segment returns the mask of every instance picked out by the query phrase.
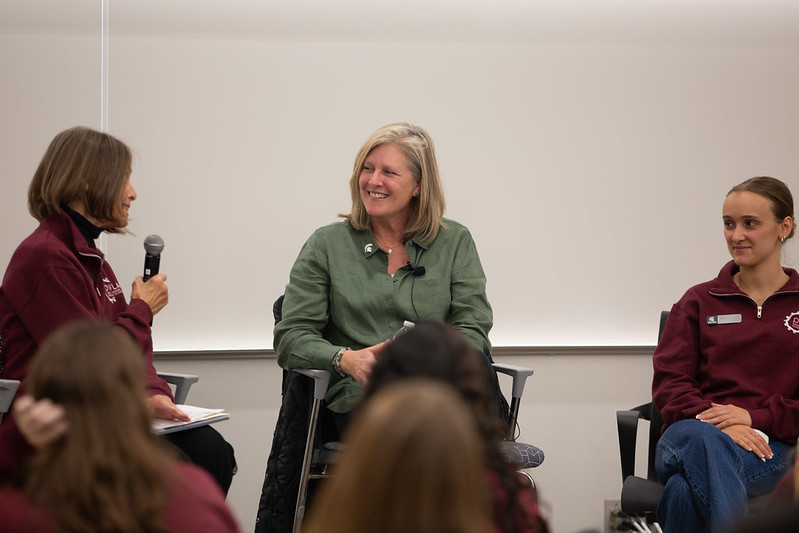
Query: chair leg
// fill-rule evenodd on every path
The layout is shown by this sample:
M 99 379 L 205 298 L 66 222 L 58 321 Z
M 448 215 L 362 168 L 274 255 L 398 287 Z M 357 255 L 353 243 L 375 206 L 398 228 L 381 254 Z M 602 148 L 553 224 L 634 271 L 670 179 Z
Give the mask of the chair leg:
M 536 490 L 536 484 L 532 476 L 527 472 L 523 470 L 518 470 L 517 473 L 527 478 L 534 490 L 535 488 Z
M 506 436 L 506 440 L 511 441 L 516 441 L 516 426 L 518 419 L 518 415 L 520 407 L 520 398 L 512 397 L 511 400 L 509 412 L 508 431 Z
M 321 400 L 315 398 L 313 402 L 312 407 L 309 424 L 308 435 L 305 448 L 300 476 L 297 503 L 295 513 L 293 529 L 293 533 L 298 533 L 300 532 L 306 509 L 306 503 L 307 495 L 313 451 L 313 446 L 316 434 L 317 422 L 321 405 Z

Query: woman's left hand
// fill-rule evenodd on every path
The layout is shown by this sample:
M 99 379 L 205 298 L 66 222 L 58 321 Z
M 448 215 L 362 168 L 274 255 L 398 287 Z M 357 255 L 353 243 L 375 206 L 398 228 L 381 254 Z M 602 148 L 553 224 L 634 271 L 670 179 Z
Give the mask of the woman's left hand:
M 155 275 L 145 282 L 141 276 L 137 277 L 133 283 L 131 293 L 131 299 L 136 298 L 144 300 L 150 307 L 154 316 L 156 314 L 168 304 L 168 288 L 166 284 L 166 274 L 160 273 Z
M 736 444 L 748 451 L 753 453 L 763 460 L 767 460 L 773 458 L 773 453 L 769 445 L 763 437 L 750 427 L 744 425 L 736 424 L 721 430 L 726 434 L 731 437 Z
M 697 415 L 696 419 L 710 423 L 722 430 L 733 425 L 743 425 L 751 427 L 752 423 L 751 416 L 747 410 L 736 406 L 732 404 L 721 405 L 721 404 L 712 403 L 710 408 Z
M 172 400 L 167 396 L 158 394 L 153 396 L 148 399 L 148 403 L 152 417 L 170 420 L 189 421 L 190 417 L 176 407 Z
M 347 375 L 352 376 L 361 387 L 365 386 L 371 374 L 371 370 L 375 363 L 378 355 L 391 341 L 387 340 L 378 344 L 358 350 L 345 350 L 342 355 L 341 364 L 342 371 Z

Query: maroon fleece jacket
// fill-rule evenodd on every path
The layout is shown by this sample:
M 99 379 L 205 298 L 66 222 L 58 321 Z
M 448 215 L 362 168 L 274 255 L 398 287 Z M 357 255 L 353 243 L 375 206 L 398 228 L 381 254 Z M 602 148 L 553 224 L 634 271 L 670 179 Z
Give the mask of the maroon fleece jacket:
M 91 246 L 67 213 L 62 210 L 58 215 L 44 219 L 36 230 L 20 244 L 11 258 L 0 287 L 0 336 L 2 340 L 2 368 L 0 378 L 21 380 L 23 389 L 29 365 L 38 347 L 50 333 L 66 323 L 81 319 L 107 320 L 126 330 L 141 348 L 149 395 L 163 394 L 173 399 L 169 385 L 157 375 L 154 365 L 150 324 L 153 316 L 148 304 L 139 298 L 127 303 L 117 278 L 101 251 Z M 29 450 L 20 446 L 24 441 L 19 436 L 12 416 L 6 416 L 0 426 L 0 481 Z
M 654 357 L 653 400 L 667 426 L 681 419 L 692 418 L 715 403 L 724 404 L 730 403 L 748 410 L 752 419 L 752 426 L 779 440 L 794 443 L 799 435 L 799 275 L 795 269 L 784 269 L 789 276 L 788 282 L 760 306 L 734 284 L 732 276 L 739 270 L 733 261 L 723 267 L 716 279 L 692 287 L 672 308 Z

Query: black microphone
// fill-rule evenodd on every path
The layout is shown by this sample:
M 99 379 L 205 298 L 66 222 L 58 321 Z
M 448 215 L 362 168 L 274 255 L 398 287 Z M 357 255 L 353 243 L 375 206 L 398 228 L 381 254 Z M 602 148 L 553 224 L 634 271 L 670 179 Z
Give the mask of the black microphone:
M 413 266 L 409 260 L 407 264 L 407 265 L 409 269 L 410 269 L 413 276 L 416 277 L 421 276 L 425 274 L 426 270 L 424 266 L 420 266 L 414 267 Z
M 158 235 L 153 234 L 146 237 L 144 241 L 145 257 L 143 279 L 143 281 L 146 281 L 155 275 L 159 273 L 160 261 L 160 256 L 164 246 L 164 240 Z

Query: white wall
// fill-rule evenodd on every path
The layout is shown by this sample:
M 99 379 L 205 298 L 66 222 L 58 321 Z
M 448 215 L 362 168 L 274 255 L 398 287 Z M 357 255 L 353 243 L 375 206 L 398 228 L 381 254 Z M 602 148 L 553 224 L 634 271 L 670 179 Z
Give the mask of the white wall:
M 99 127 L 100 107 L 100 48 L 97 36 L 50 34 L 19 34 L 0 32 L 0 225 L 0 263 L 4 269 L 18 243 L 36 227 L 36 221 L 27 214 L 27 189 L 37 165 L 53 136 L 63 129 L 78 124 Z
M 133 182 L 140 196 L 132 208 L 134 238 L 109 238 L 109 253 L 122 281 L 141 273 L 143 237 L 158 232 L 167 241 L 161 268 L 170 275 L 171 305 L 160 316 L 154 335 L 157 350 L 270 348 L 270 302 L 283 291 L 291 263 L 310 232 L 349 208 L 347 185 L 355 152 L 370 131 L 387 122 L 405 119 L 426 126 L 436 140 L 451 217 L 466 223 L 474 234 L 488 277 L 488 292 L 495 309 L 494 345 L 645 345 L 650 330 L 649 317 L 673 303 L 689 285 L 711 278 L 728 258 L 721 233 L 720 206 L 728 187 L 751 175 L 775 174 L 799 191 L 799 163 L 794 153 L 799 134 L 799 50 L 704 47 L 396 43 L 284 42 L 230 38 L 170 37 L 111 33 L 109 129 L 137 150 Z M 9 85 L 4 137 L 22 146 L 0 162 L 10 188 L 3 217 L 16 229 L 0 242 L 0 260 L 6 259 L 29 225 L 22 194 L 47 139 L 64 123 L 49 116 L 50 100 L 39 111 L 41 87 L 58 92 L 63 103 L 71 93 L 48 65 L 63 52 L 51 50 L 62 41 L 73 46 L 77 38 L 38 40 L 36 36 L 17 35 L 3 51 Z M 97 76 L 96 65 L 82 57 L 67 72 L 86 70 L 86 80 Z M 23 144 L 12 132 L 22 123 L 37 133 Z M 93 110 L 72 120 L 91 123 L 97 120 Z M 795 247 L 791 245 L 785 262 L 796 265 Z M 79 100 L 98 93 L 76 90 Z
M 132 143 L 140 154 L 133 181 L 141 195 L 134 207 L 136 239 L 111 242 L 116 265 L 128 277 L 141 270 L 141 237 L 160 232 L 167 242 L 163 266 L 172 277 L 173 304 L 156 331 L 157 349 L 269 348 L 269 300 L 281 293 L 291 264 L 309 232 L 350 208 L 347 184 L 356 150 L 376 126 L 405 119 L 426 126 L 436 140 L 451 217 L 470 226 L 483 260 L 496 319 L 492 339 L 496 346 L 645 344 L 650 330 L 649 317 L 676 300 L 689 285 L 712 277 L 728 258 L 721 232 L 720 205 L 728 188 L 751 175 L 774 174 L 799 189 L 799 165 L 794 152 L 799 133 L 799 51 L 663 47 L 410 44 L 294 43 L 125 36 L 112 39 L 111 129 Z
M 604 500 L 618 500 L 621 488 L 621 476 L 615 420 L 615 411 L 644 403 L 650 397 L 651 357 L 643 352 L 639 355 L 606 355 L 515 356 L 499 357 L 498 361 L 532 368 L 536 371 L 528 381 L 520 413 L 521 440 L 538 445 L 547 454 L 544 463 L 531 471 L 539 490 L 543 510 L 554 533 L 572 533 L 591 528 L 604 533 Z M 239 467 L 229 493 L 228 500 L 244 532 L 253 530 L 266 461 L 280 404 L 280 370 L 274 358 L 234 359 L 228 360 L 206 360 L 196 359 L 157 361 L 158 370 L 197 373 L 201 376 L 190 392 L 189 403 L 211 407 L 223 407 L 231 413 L 231 419 L 215 426 L 235 448 Z

